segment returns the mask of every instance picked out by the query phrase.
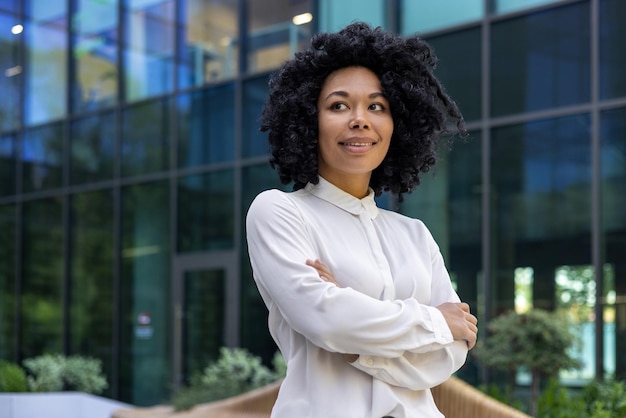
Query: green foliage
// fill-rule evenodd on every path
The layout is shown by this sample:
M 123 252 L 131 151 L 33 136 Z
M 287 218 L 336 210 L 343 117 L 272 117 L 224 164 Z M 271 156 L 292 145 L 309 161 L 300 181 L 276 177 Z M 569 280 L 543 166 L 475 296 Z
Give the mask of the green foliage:
M 0 392 L 26 392 L 28 389 L 25 371 L 18 365 L 4 360 L 0 360 Z
M 38 392 L 65 391 L 63 390 L 78 391 L 93 394 L 99 394 L 107 388 L 108 384 L 102 372 L 101 360 L 79 356 L 71 356 L 67 357 L 60 355 L 51 355 L 47 354 L 25 360 L 24 365 L 30 374 L 27 378 L 28 385 L 31 391 Z
M 576 336 L 570 331 L 571 327 L 566 318 L 558 314 L 538 309 L 534 309 L 521 315 L 515 312 L 502 315 L 492 320 L 488 326 L 489 336 L 484 344 L 478 346 L 475 354 L 478 359 L 487 366 L 506 371 L 517 370 L 523 367 L 546 376 L 556 376 L 560 370 L 580 367 L 579 363 L 568 354 L 568 349 L 576 343 Z
M 176 410 L 188 409 L 197 404 L 210 402 L 238 395 L 271 383 L 283 377 L 286 369 L 285 363 L 280 353 L 275 354 L 273 361 L 274 372 L 263 365 L 260 357 L 253 355 L 243 348 L 229 348 L 223 347 L 220 351 L 220 356 L 217 361 L 208 365 L 201 374 L 196 375 L 192 378 L 189 386 L 180 389 L 173 397 L 173 404 Z
M 538 403 L 537 418 L 626 418 L 626 395 L 624 382 L 599 382 L 595 381 L 587 385 L 576 395 L 571 394 L 567 389 L 560 386 L 556 379 L 552 379 L 539 398 Z

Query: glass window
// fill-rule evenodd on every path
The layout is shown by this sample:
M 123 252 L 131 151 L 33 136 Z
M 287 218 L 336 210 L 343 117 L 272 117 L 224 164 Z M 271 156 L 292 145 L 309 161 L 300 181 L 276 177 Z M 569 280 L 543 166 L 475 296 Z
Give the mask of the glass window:
M 73 111 L 78 111 L 99 108 L 117 103 L 118 75 L 118 35 L 118 0 L 103 1 L 99 0 L 76 0 L 76 10 L 72 18 L 72 39 L 74 49 L 73 62 L 75 69 L 72 82 L 73 96 Z
M 63 347 L 63 278 L 64 266 L 63 247 L 62 202 L 60 197 L 42 200 L 25 202 L 23 208 L 23 244 L 21 306 L 22 357 L 27 358 L 46 353 L 62 353 Z
M 71 231 L 71 259 L 70 326 L 69 332 L 71 343 L 70 352 L 99 358 L 103 363 L 103 370 L 111 383 L 113 343 L 113 319 L 116 306 L 113 297 L 114 281 L 113 262 L 114 258 L 113 251 L 113 196 L 110 190 L 73 195 L 71 201 L 72 220 Z
M 25 30 L 26 40 L 26 58 L 28 66 L 26 85 L 25 119 L 28 126 L 64 117 L 67 112 L 67 64 L 68 54 L 67 31 L 67 6 L 68 2 L 62 1 L 53 2 L 46 0 L 27 0 L 27 18 Z
M 626 371 L 626 363 L 621 356 L 615 357 L 615 353 L 626 353 L 626 218 L 623 211 L 626 206 L 626 108 L 603 111 L 601 117 L 601 155 L 600 160 L 602 192 L 602 219 L 604 248 L 603 253 L 613 273 L 614 287 L 613 293 L 607 294 L 605 301 L 606 305 L 604 311 L 605 329 L 610 328 L 605 335 L 609 340 L 604 350 L 611 350 L 605 354 L 605 364 L 612 354 L 617 375 L 624 375 Z
M 115 112 L 98 114 L 75 121 L 71 124 L 70 138 L 71 156 L 70 180 L 71 184 L 80 184 L 113 179 L 115 155 L 116 121 Z
M 335 32 L 355 21 L 362 21 L 374 26 L 389 27 L 389 22 L 390 16 L 387 15 L 387 3 L 383 0 L 345 0 L 341 1 L 331 0 L 319 0 L 319 9 L 318 28 L 320 32 Z
M 234 174 L 233 169 L 187 176 L 180 179 L 178 183 L 178 251 L 183 252 L 234 248 Z
M 513 308 L 515 270 L 521 267 L 534 269 L 533 298 L 534 307 L 552 310 L 555 306 L 555 271 L 559 266 L 591 264 L 590 201 L 591 190 L 590 129 L 590 119 L 588 115 L 575 115 L 560 118 L 536 121 L 493 129 L 492 134 L 492 219 L 493 239 L 491 247 L 494 263 L 493 281 L 494 315 Z
M 626 39 L 626 26 L 622 23 L 626 18 L 626 2 L 618 0 L 603 0 L 599 2 L 600 8 L 600 21 L 599 30 L 600 34 L 599 47 L 599 53 L 600 57 L 599 66 L 599 70 L 600 98 L 607 99 L 626 96 L 626 73 L 623 68 L 626 68 L 626 49 L 623 45 L 623 40 Z
M 170 100 L 166 98 L 150 102 L 146 102 L 127 108 L 122 115 L 122 176 L 133 176 L 167 170 L 169 166 L 170 132 L 169 124 L 170 110 Z
M 248 2 L 248 36 L 247 47 L 248 53 L 247 68 L 249 72 L 257 72 L 277 68 L 304 45 L 308 45 L 312 34 L 312 9 L 311 0 L 253 0 Z
M 8 11 L 9 12 L 14 13 L 19 13 L 18 0 L 3 0 L 0 4 L 0 10 Z
M 0 355 L 0 359 L 4 359 L 12 361 L 17 360 L 15 349 L 17 304 L 16 295 L 16 276 L 15 261 L 16 257 L 15 238 L 15 205 L 2 205 L 0 208 L 0 234 L 3 238 L 0 242 Z
M 125 97 L 128 102 L 165 93 L 173 90 L 173 71 L 175 20 L 175 0 L 127 0 L 124 12 L 126 28 L 124 56 L 125 76 Z
M 63 158 L 63 127 L 61 123 L 54 124 L 31 129 L 24 132 L 22 151 L 23 169 L 23 192 L 30 192 L 57 188 L 61 187 L 63 183 L 62 176 L 63 172 L 62 168 Z
M 235 85 L 230 83 L 225 85 L 217 86 L 181 95 L 178 100 L 177 112 L 179 113 L 178 120 L 179 139 L 178 150 L 178 167 L 194 167 L 217 162 L 232 161 L 234 157 L 235 141 Z
M 119 310 L 121 319 L 120 352 L 120 400 L 142 406 L 162 403 L 169 398 L 171 377 L 171 330 L 170 253 L 169 244 L 170 240 L 169 183 L 165 181 L 132 186 L 122 189 L 122 217 L 121 242 L 122 248 L 120 302 Z M 149 329 L 144 329 L 147 319 L 149 323 Z
M 449 0 L 427 1 L 405 0 L 401 2 L 401 26 L 403 34 L 421 33 L 464 23 L 482 18 L 483 14 L 483 0 Z
M 15 195 L 16 187 L 16 180 L 15 137 L 13 136 L 0 136 L 0 180 L 0 196 Z
M 493 25 L 491 37 L 491 116 L 498 116 L 528 111 L 534 111 L 583 103 L 590 101 L 590 49 L 589 6 L 587 2 L 579 2 L 570 5 L 517 18 L 500 22 Z
M 268 94 L 268 76 L 257 77 L 257 78 L 244 81 L 243 88 L 243 113 L 242 136 L 242 157 L 249 157 L 269 154 L 269 143 L 267 138 L 267 134 L 259 131 L 259 119 Z
M 180 53 L 178 73 L 180 87 L 196 86 L 236 76 L 238 72 L 239 45 L 238 38 L 239 29 L 238 24 L 238 14 L 239 0 L 181 0 L 178 5 L 181 9 L 180 15 L 183 20 L 179 25 L 181 33 L 179 37 L 181 43 L 179 47 Z
M 20 38 L 23 33 L 23 27 L 17 19 L 13 16 L 0 13 L 0 90 L 2 93 L 2 100 L 0 100 L 0 132 L 14 129 L 20 126 L 20 118 L 21 96 L 19 88 L 23 70 L 22 64 L 19 58 L 19 46 Z
M 498 14 L 520 10 L 538 6 L 541 5 L 556 2 L 560 0 L 493 0 L 490 2 L 492 5 L 492 12 Z
M 481 28 L 476 28 L 427 39 L 433 48 L 438 59 L 436 74 L 446 90 L 459 106 L 466 120 L 479 120 L 481 116 L 482 97 L 481 92 L 482 81 L 481 60 Z

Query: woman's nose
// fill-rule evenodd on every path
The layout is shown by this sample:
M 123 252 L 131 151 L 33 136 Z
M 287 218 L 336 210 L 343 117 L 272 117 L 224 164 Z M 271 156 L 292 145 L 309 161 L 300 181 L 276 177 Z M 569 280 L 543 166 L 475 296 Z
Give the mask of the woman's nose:
M 366 118 L 362 112 L 355 112 L 355 113 L 352 118 L 349 125 L 351 129 L 365 129 L 369 128 L 369 124 Z

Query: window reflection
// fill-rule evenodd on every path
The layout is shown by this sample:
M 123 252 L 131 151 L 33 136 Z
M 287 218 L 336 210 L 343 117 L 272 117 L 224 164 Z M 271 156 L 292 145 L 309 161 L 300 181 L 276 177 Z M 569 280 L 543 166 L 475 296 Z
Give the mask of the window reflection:
M 267 97 L 268 91 L 268 75 L 245 81 L 243 87 L 243 115 L 242 138 L 242 158 L 269 154 L 269 144 L 266 133 L 260 132 L 258 122 L 262 109 Z
M 239 49 L 238 34 L 238 14 L 239 0 L 182 0 L 179 2 L 181 9 L 181 14 L 184 19 L 180 46 L 179 85 L 185 87 L 207 83 L 233 77 L 237 74 Z
M 75 78 L 72 82 L 73 100 L 73 110 L 95 109 L 114 104 L 117 100 L 118 76 L 117 63 L 118 0 L 111 0 L 104 2 L 100 0 L 76 0 L 76 10 L 72 17 L 73 45 L 74 49 L 73 62 L 75 69 Z
M 310 0 L 254 0 L 249 2 L 248 17 L 249 21 L 248 32 L 248 60 L 247 64 L 249 72 L 257 72 L 277 68 L 286 60 L 292 57 L 294 53 L 309 43 L 312 33 L 312 6 Z
M 426 1 L 404 0 L 402 3 L 401 23 L 402 33 L 407 34 L 420 33 L 480 19 L 483 15 L 483 0 L 450 0 Z
M 457 103 L 467 121 L 476 120 L 481 118 L 482 96 L 481 88 L 482 84 L 481 59 L 481 28 L 476 28 L 450 34 L 426 39 L 434 49 L 438 59 L 436 74 L 446 90 Z
M 19 9 L 18 8 L 18 0 L 3 0 L 0 4 L 0 10 L 2 10 L 14 13 L 18 13 Z
M 71 156 L 70 183 L 78 184 L 108 180 L 113 178 L 115 151 L 116 123 L 115 113 L 100 114 L 82 119 L 72 123 L 70 136 Z
M 177 109 L 179 113 L 178 122 L 179 132 L 178 161 L 178 167 L 193 167 L 206 164 L 233 160 L 235 145 L 235 85 L 230 83 L 222 86 L 217 86 L 183 95 L 179 98 Z
M 234 248 L 234 170 L 229 170 L 188 176 L 179 179 L 178 198 L 178 252 L 185 252 Z
M 16 17 L 9 15 L 0 12 L 0 90 L 2 98 L 0 101 L 0 132 L 17 128 L 20 124 L 20 117 L 21 97 L 19 89 L 20 82 L 23 75 L 23 64 L 19 58 L 19 45 L 20 39 L 23 35 L 23 26 L 18 24 Z
M 57 188 L 62 186 L 63 142 L 63 131 L 61 123 L 45 126 L 28 130 L 24 132 L 22 151 L 23 169 L 23 192 L 29 192 Z
M 498 116 L 527 111 L 532 111 L 578 104 L 588 102 L 590 98 L 590 47 L 589 6 L 587 2 L 580 2 L 571 5 L 532 14 L 494 24 L 492 28 L 491 45 L 491 116 Z
M 24 32 L 26 36 L 26 57 L 29 69 L 26 81 L 26 99 L 25 114 L 26 124 L 30 125 L 48 121 L 65 116 L 67 112 L 67 83 L 66 79 L 68 50 L 67 37 L 67 2 L 53 2 L 45 0 L 31 0 L 25 2 L 28 16 Z
M 490 2 L 492 5 L 492 12 L 499 14 L 534 7 L 545 4 L 552 3 L 559 1 L 560 0 L 493 0 Z
M 125 19 L 126 31 L 124 56 L 125 62 L 125 93 L 127 101 L 132 101 L 165 93 L 173 90 L 173 73 L 175 17 L 176 2 L 172 0 L 127 0 L 125 11 Z
M 339 1 L 333 0 L 319 0 L 319 7 L 318 30 L 321 32 L 335 32 L 355 21 L 362 21 L 374 26 L 389 27 L 388 17 L 386 14 L 387 1 L 381 0 Z
M 626 27 L 623 23 L 624 16 L 626 16 L 626 2 L 619 0 L 603 0 L 599 2 L 600 18 L 599 33 L 600 33 L 599 48 L 599 70 L 600 98 L 607 99 L 626 96 L 626 73 L 623 68 L 626 68 L 626 48 L 624 48 L 623 41 L 626 37 Z
M 169 186 L 168 182 L 157 182 L 122 188 L 122 224 L 121 235 L 122 255 L 120 301 L 121 334 L 120 339 L 120 399 L 136 405 L 155 405 L 169 398 L 169 386 L 165 384 L 146 384 L 146 382 L 171 382 L 171 348 L 170 269 L 170 252 L 169 247 L 170 237 Z M 145 334 L 140 326 L 146 316 L 150 318 L 151 332 Z
M 22 358 L 32 357 L 44 353 L 62 353 L 63 311 L 63 251 L 62 202 L 60 197 L 43 200 L 26 202 L 23 207 L 23 243 L 21 312 Z
M 72 236 L 71 261 L 71 281 L 70 320 L 71 352 L 94 357 L 102 360 L 104 373 L 110 377 L 112 370 L 113 337 L 112 320 L 115 307 L 113 296 L 113 259 L 113 195 L 109 190 L 74 195 L 71 200 L 72 220 L 71 232 Z
M 3 238 L 0 242 L 0 317 L 2 321 L 0 324 L 0 358 L 10 360 L 16 358 L 15 347 L 15 325 L 17 305 L 16 295 L 15 291 L 16 287 L 15 264 L 15 205 L 4 205 L 0 207 L 0 234 Z
M 16 180 L 15 137 L 13 136 L 0 136 L 0 179 L 4 179 L 0 183 L 0 196 L 4 196 L 11 195 L 15 193 L 16 184 L 15 180 Z
M 142 103 L 126 109 L 122 116 L 122 176 L 133 176 L 166 170 L 169 166 L 169 142 L 170 136 L 169 125 L 170 109 L 170 99 L 166 98 L 157 101 Z

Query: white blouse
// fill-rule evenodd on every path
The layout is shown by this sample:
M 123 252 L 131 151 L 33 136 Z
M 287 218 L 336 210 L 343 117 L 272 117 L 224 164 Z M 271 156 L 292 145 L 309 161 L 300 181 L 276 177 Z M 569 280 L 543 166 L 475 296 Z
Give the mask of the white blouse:
M 437 306 L 445 302 L 460 302 L 453 289 L 438 246 L 422 222 L 376 206 L 373 190 L 364 199 L 356 199 L 320 177 L 319 183 L 291 193 L 271 189 L 258 195 L 249 209 L 246 222 L 249 253 L 256 283 L 269 312 L 269 329 L 287 364 L 287 372 L 272 412 L 272 418 L 378 418 L 386 416 L 397 418 L 442 417 L 433 400 L 430 389 L 446 380 L 465 363 L 468 345 L 462 341 L 454 341 L 450 330 Z M 321 279 L 315 269 L 305 264 L 306 259 L 319 259 L 328 267 L 341 287 Z M 346 361 L 342 353 L 360 354 L 352 364 Z

